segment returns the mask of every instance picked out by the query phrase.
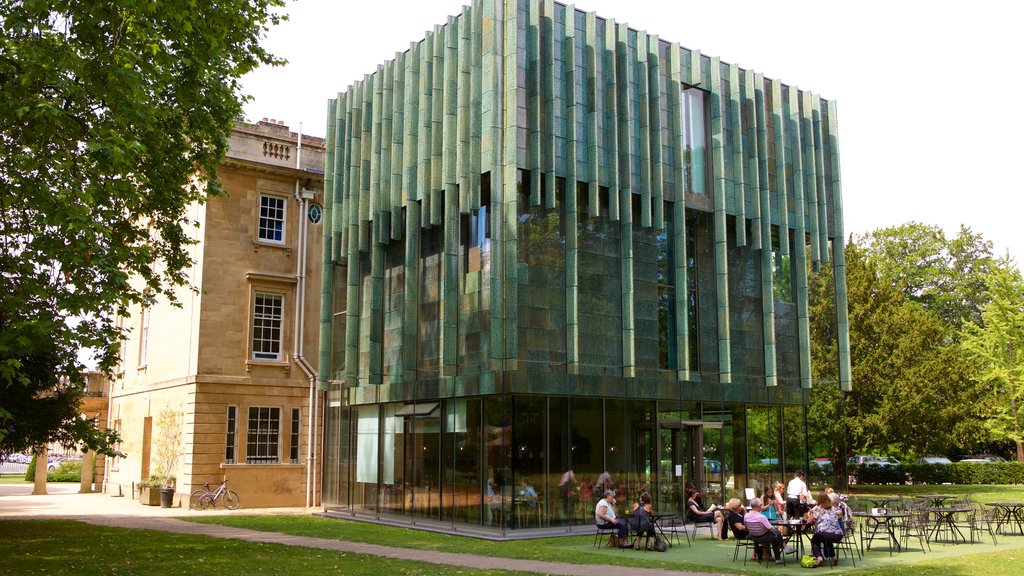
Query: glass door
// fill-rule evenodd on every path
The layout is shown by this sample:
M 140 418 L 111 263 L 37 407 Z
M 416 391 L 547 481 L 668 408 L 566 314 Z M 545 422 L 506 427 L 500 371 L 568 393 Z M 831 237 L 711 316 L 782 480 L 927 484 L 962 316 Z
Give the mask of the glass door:
M 658 494 L 653 494 L 658 512 L 682 514 L 685 502 L 684 489 L 689 476 L 686 464 L 687 458 L 687 446 L 684 440 L 683 430 L 678 422 L 662 423 L 659 428 L 660 454 L 658 465 Z

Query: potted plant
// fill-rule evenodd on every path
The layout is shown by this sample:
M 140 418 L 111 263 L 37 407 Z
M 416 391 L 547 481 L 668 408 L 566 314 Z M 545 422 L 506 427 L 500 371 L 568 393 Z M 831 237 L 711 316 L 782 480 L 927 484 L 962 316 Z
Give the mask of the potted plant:
M 139 502 L 144 505 L 155 506 L 160 505 L 160 491 L 164 483 L 164 479 L 158 475 L 154 474 L 143 480 L 138 484 L 139 496 Z
M 160 412 L 157 422 L 157 434 L 155 439 L 154 462 L 155 466 L 154 473 L 141 483 L 142 487 L 139 500 L 145 505 L 159 505 L 165 508 L 172 507 L 175 490 L 176 479 L 174 472 L 183 449 L 182 431 L 179 413 L 170 408 L 165 408 Z

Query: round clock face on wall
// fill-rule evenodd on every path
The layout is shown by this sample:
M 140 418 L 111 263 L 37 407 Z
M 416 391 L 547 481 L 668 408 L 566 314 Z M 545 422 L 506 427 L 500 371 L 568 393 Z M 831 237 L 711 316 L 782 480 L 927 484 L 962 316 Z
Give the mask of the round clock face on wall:
M 323 211 L 320 205 L 313 203 L 311 203 L 308 208 L 307 214 L 309 221 L 313 224 L 318 224 L 322 219 Z

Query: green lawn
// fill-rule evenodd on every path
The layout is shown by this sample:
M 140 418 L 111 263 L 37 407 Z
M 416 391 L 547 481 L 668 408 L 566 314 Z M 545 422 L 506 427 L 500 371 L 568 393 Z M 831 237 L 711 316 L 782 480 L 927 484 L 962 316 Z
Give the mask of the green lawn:
M 500 575 L 531 574 L 524 572 L 478 570 L 288 546 L 218 539 L 153 531 L 141 531 L 95 526 L 73 521 L 55 520 L 0 521 L 0 564 L 2 573 L 14 575 L 73 574 L 77 576 L 121 575 L 144 576 L 235 576 L 242 573 L 250 576 L 286 574 L 290 576 L 320 576 L 324 574 L 369 575 L 401 574 L 406 575 Z
M 513 541 L 498 543 L 471 538 L 436 534 L 387 526 L 309 516 L 271 517 L 213 516 L 204 518 L 187 518 L 194 521 L 322 538 L 382 544 L 399 547 L 479 554 L 494 557 L 521 558 L 587 564 L 604 564 L 727 573 L 749 574 L 766 573 L 799 574 L 805 571 L 792 562 L 786 567 L 743 565 L 741 561 L 733 562 L 734 541 L 716 542 L 704 533 L 689 547 L 684 542 L 665 553 L 645 552 L 592 547 L 593 536 L 566 537 Z M 890 556 L 886 549 L 868 551 L 862 561 L 858 558 L 856 570 L 845 558 L 830 574 L 886 575 L 919 574 L 942 576 L 976 576 L 980 574 L 1024 575 L 1024 536 L 999 537 L 999 546 L 993 546 L 991 542 L 956 545 L 933 543 L 933 550 L 925 554 L 913 543 L 910 550 Z
M 24 480 L 24 474 L 4 474 L 0 476 L 0 484 L 31 484 Z
M 850 494 L 855 497 L 860 496 L 883 495 L 897 495 L 912 496 L 916 494 L 947 494 L 961 496 L 969 495 L 974 502 L 982 503 L 1000 501 L 1024 501 L 1024 486 L 1014 485 L 960 485 L 944 484 L 942 485 L 859 485 L 851 486 Z

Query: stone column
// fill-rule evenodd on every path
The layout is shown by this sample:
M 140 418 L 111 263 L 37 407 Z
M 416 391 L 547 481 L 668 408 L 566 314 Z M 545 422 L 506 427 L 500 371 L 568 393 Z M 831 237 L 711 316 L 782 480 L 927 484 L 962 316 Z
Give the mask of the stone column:
M 93 493 L 93 487 L 92 487 L 94 472 L 94 464 L 95 454 L 93 450 L 88 450 L 82 457 L 81 475 L 80 484 L 80 489 L 79 493 Z
M 35 470 L 33 495 L 47 495 L 46 491 L 48 459 L 48 448 L 45 446 L 35 448 L 36 466 Z

